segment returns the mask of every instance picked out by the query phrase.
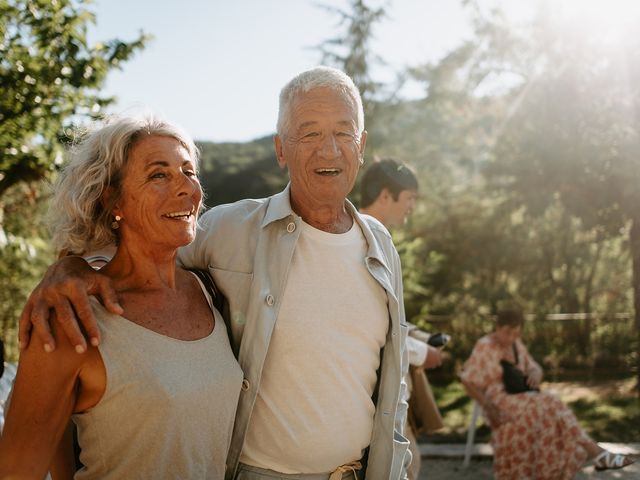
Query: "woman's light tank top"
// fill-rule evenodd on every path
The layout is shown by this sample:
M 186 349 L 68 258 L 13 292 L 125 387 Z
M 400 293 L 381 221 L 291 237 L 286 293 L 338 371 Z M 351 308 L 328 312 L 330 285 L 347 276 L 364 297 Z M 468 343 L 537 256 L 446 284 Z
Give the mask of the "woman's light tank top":
M 93 296 L 91 302 L 103 337 L 99 348 L 106 370 L 106 390 L 97 405 L 85 412 L 71 416 L 77 425 L 83 468 L 75 474 L 77 479 L 176 479 L 181 478 L 222 479 L 243 375 L 232 353 L 223 319 L 215 309 L 215 328 L 207 337 L 192 341 L 182 341 L 149 330 L 122 317 L 108 313 Z

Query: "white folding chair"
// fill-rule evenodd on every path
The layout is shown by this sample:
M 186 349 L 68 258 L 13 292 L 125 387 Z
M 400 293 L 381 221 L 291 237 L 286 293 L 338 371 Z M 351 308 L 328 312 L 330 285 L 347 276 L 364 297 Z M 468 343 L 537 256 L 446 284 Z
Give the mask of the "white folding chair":
M 0 379 L 0 432 L 1 434 L 4 424 L 4 412 L 6 408 L 8 411 L 8 401 L 13 384 L 17 371 L 17 366 L 11 363 L 4 362 L 4 371 L 3 375 Z
M 469 424 L 466 443 L 463 464 L 463 468 L 467 468 L 469 465 L 474 444 L 476 427 L 477 420 L 481 410 L 479 403 L 473 399 L 473 406 L 471 415 L 471 419 Z

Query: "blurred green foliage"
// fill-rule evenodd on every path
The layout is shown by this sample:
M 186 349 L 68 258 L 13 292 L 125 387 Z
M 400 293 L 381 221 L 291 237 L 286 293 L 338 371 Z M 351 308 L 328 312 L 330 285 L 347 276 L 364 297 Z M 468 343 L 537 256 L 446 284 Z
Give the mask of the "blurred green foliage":
M 116 39 L 91 45 L 87 41 L 87 25 L 95 20 L 93 14 L 86 8 L 83 0 L 1 0 L 0 6 L 0 138 L 0 199 L 6 190 L 16 183 L 37 181 L 44 178 L 62 162 L 62 143 L 68 128 L 83 118 L 98 118 L 104 106 L 114 99 L 102 97 L 99 92 L 110 70 L 117 68 L 145 45 L 147 37 L 142 34 L 130 43 Z
M 42 201 L 46 194 L 46 180 L 52 176 L 63 161 L 64 146 L 74 138 L 67 138 L 73 127 L 100 116 L 104 107 L 114 100 L 99 94 L 109 71 L 119 67 L 137 51 L 143 48 L 148 37 L 143 34 L 129 43 L 116 38 L 90 46 L 87 41 L 87 25 L 95 20 L 83 0 L 0 0 L 0 133 L 0 332 L 7 343 L 8 358 L 16 359 L 16 322 L 27 295 L 54 256 L 47 244 L 47 235 L 42 224 L 43 210 Z
M 288 179 L 286 172 L 280 169 L 277 163 L 272 137 L 265 137 L 246 143 L 224 143 L 198 142 L 198 146 L 201 151 L 201 164 L 200 171 L 201 183 L 206 194 L 205 203 L 209 207 L 234 201 L 244 198 L 261 198 L 282 190 L 287 183 Z
M 47 266 L 52 263 L 55 256 L 46 240 L 48 236 L 42 222 L 46 207 L 46 203 L 35 187 L 29 187 L 25 184 L 16 184 L 3 195 L 3 208 L 0 213 L 0 335 L 6 346 L 5 356 L 10 360 L 15 361 L 18 355 L 17 344 L 17 322 L 28 294 L 40 279 Z

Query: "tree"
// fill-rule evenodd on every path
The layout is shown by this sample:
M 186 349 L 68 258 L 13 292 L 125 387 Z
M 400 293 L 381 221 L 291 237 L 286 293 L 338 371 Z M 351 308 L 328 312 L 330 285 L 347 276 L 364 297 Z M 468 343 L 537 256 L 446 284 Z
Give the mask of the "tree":
M 142 34 L 130 43 L 115 39 L 90 46 L 87 41 L 87 26 L 95 17 L 86 9 L 84 0 L 0 0 L 0 133 L 0 332 L 7 345 L 8 357 L 13 360 L 17 359 L 16 338 L 16 322 L 27 295 L 54 256 L 46 240 L 47 236 L 42 221 L 44 206 L 42 200 L 46 187 L 44 182 L 61 164 L 69 128 L 91 118 L 97 117 L 113 99 L 101 96 L 99 91 L 111 69 L 118 68 L 137 51 L 143 48 L 148 37 Z
M 87 41 L 87 24 L 94 21 L 94 16 L 86 9 L 84 0 L 1 0 L 0 6 L 0 138 L 0 198 L 11 186 L 21 182 L 33 182 L 47 177 L 62 162 L 62 143 L 68 127 L 86 117 L 97 117 L 113 99 L 99 96 L 99 92 L 110 69 L 117 68 L 143 46 L 149 37 L 142 34 L 131 43 L 115 39 L 90 46 Z
M 367 123 L 374 120 L 375 114 L 376 98 L 382 88 L 382 84 L 374 80 L 372 74 L 372 67 L 377 64 L 383 63 L 382 59 L 372 53 L 371 42 L 374 36 L 373 32 L 375 24 L 385 18 L 386 14 L 383 7 L 376 8 L 368 6 L 364 0 L 350 0 L 350 11 L 331 6 L 321 5 L 324 9 L 339 16 L 338 27 L 344 27 L 346 31 L 340 36 L 326 40 L 316 48 L 322 53 L 322 62 L 340 68 L 351 77 L 361 93 Z
M 16 361 L 18 357 L 17 340 L 17 321 L 28 294 L 39 280 L 47 267 L 56 258 L 47 239 L 47 234 L 41 220 L 46 206 L 36 187 L 22 183 L 8 190 L 3 197 L 3 207 L 0 211 L 0 334 L 6 346 L 7 361 Z
M 507 71 L 517 74 L 518 78 L 503 96 L 511 105 L 509 114 L 500 125 L 487 173 L 492 179 L 493 185 L 511 193 L 513 202 L 525 206 L 532 215 L 543 215 L 556 202 L 560 202 L 569 215 L 578 219 L 586 230 L 593 230 L 600 239 L 614 239 L 626 234 L 632 264 L 635 313 L 638 385 L 640 389 L 640 215 L 637 210 L 640 203 L 640 133 L 638 126 L 640 107 L 640 46 L 638 39 L 637 23 L 629 22 L 636 30 L 625 31 L 624 42 L 610 44 L 597 30 L 583 30 L 552 13 L 550 4 L 545 4 L 528 30 L 523 30 L 521 35 L 511 32 L 526 47 L 514 49 L 505 44 L 497 46 L 490 41 L 505 27 L 497 24 L 490 17 L 483 22 L 483 38 L 492 48 L 483 49 L 484 58 L 501 62 L 501 69 L 490 68 L 484 71 L 502 76 Z
M 397 244 L 405 267 L 405 301 L 408 317 L 419 323 L 433 314 L 451 315 L 466 321 L 493 313 L 505 302 L 517 301 L 527 311 L 541 316 L 556 312 L 596 312 L 605 316 L 630 307 L 628 287 L 620 283 L 629 276 L 626 244 L 619 238 L 627 232 L 626 223 L 608 217 L 610 227 L 588 219 L 594 203 L 569 202 L 558 193 L 560 188 L 581 188 L 575 170 L 561 176 L 565 152 L 547 143 L 563 121 L 563 97 L 568 96 L 567 88 L 554 96 L 534 95 L 530 104 L 521 93 L 530 94 L 528 80 L 548 70 L 550 77 L 559 58 L 548 61 L 542 54 L 546 50 L 509 24 L 498 12 L 486 16 L 477 8 L 474 22 L 476 38 L 461 45 L 437 63 L 413 67 L 408 75 L 425 85 L 423 98 L 386 104 L 377 109 L 380 128 L 374 132 L 384 152 L 413 163 L 420 177 L 422 202 Z M 558 345 L 564 338 L 555 336 L 554 343 L 544 343 L 559 352 L 563 364 L 592 364 L 588 342 Z M 541 160 L 532 162 L 531 152 L 537 148 L 546 150 L 545 162 L 557 168 L 537 170 Z M 553 116 L 537 120 L 534 108 L 545 109 L 550 102 L 556 107 Z M 580 142 L 583 138 L 566 129 L 562 132 L 566 146 Z M 516 155 L 504 148 L 512 139 L 518 146 Z M 539 322 L 533 322 L 534 335 L 548 328 Z M 575 325 L 588 332 L 589 321 Z M 591 120 L 598 119 L 594 109 Z M 610 114 L 604 124 L 614 119 Z

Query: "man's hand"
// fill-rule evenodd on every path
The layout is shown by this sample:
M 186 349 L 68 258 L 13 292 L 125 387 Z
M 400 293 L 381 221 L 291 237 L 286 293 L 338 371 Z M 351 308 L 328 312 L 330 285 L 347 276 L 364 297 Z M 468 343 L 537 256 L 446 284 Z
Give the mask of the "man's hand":
M 118 302 L 116 293 L 111 284 L 111 280 L 90 267 L 82 257 L 71 256 L 63 258 L 49 267 L 42 280 L 31 294 L 21 315 L 18 335 L 21 350 L 28 346 L 32 328 L 43 342 L 45 351 L 50 352 L 55 349 L 55 342 L 49 325 L 51 308 L 55 311 L 58 322 L 78 353 L 86 352 L 87 344 L 79 325 L 83 326 L 87 336 L 92 345 L 97 346 L 100 340 L 99 330 L 89 302 L 89 295 L 96 295 L 100 297 L 106 309 L 115 314 L 122 314 L 123 310 Z
M 422 368 L 426 369 L 430 369 L 438 367 L 442 364 L 442 360 L 441 349 L 427 345 L 427 355 L 425 360 L 422 366 Z

